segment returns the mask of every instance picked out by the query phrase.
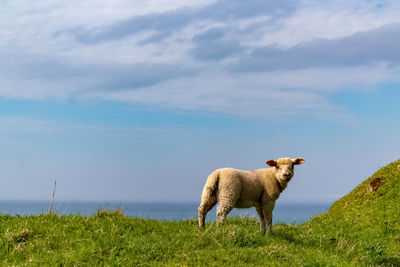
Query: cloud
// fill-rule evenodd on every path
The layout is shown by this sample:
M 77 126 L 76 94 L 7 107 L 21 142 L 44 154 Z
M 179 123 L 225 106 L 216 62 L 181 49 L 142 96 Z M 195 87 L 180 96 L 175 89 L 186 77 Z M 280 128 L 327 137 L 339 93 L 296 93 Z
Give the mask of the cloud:
M 25 5 L 23 1 L 17 0 L 14 5 L 0 4 L 5 15 L 0 20 L 0 59 L 3 63 L 0 67 L 0 97 L 29 98 L 62 98 L 114 100 L 155 107 L 225 113 L 244 116 L 258 116 L 299 113 L 314 114 L 342 110 L 330 102 L 328 92 L 353 88 L 373 88 L 380 83 L 398 81 L 400 54 L 400 19 L 398 15 L 400 4 L 395 1 L 361 1 L 357 2 L 334 0 L 321 2 L 309 1 L 263 1 L 259 0 L 243 1 L 171 1 L 160 0 L 131 2 L 116 0 L 111 4 L 106 1 L 74 1 Z
M 155 13 L 137 16 L 118 21 L 108 26 L 98 29 L 86 29 L 81 27 L 77 27 L 69 31 L 80 42 L 91 44 L 124 38 L 145 31 L 150 31 L 154 32 L 152 36 L 143 42 L 145 44 L 153 40 L 158 41 L 164 39 L 188 26 L 189 24 L 201 21 L 212 21 L 221 23 L 225 23 L 234 20 L 250 18 L 261 15 L 269 15 L 274 18 L 285 16 L 294 9 L 296 1 L 291 0 L 283 2 L 259 0 L 250 0 L 245 2 L 238 0 L 221 0 L 199 8 L 185 7 L 160 13 Z
M 346 66 L 375 64 L 381 62 L 386 62 L 396 64 L 400 64 L 400 23 L 394 23 L 367 32 L 357 33 L 344 38 L 328 40 L 326 39 L 317 39 L 312 41 L 301 43 L 287 49 L 279 48 L 275 46 L 267 46 L 254 49 L 248 57 L 240 58 L 232 69 L 239 71 L 267 71 L 279 69 L 295 69 L 337 66 Z
M 330 102 L 327 93 L 338 90 L 344 87 L 360 90 L 365 89 L 370 89 L 371 84 L 375 84 L 389 79 L 398 80 L 398 72 L 393 72 L 391 77 L 388 77 L 387 65 L 380 65 L 364 67 L 330 68 L 319 68 L 302 70 L 238 73 L 233 76 L 229 73 L 218 73 L 211 70 L 200 74 L 196 76 L 170 80 L 157 85 L 136 90 L 130 90 L 114 92 L 94 92 L 84 97 L 91 98 L 98 98 L 146 104 L 153 107 L 172 108 L 187 110 L 198 110 L 243 116 L 280 117 L 285 117 L 297 114 L 316 116 L 333 116 L 340 117 L 344 116 L 345 110 L 335 106 Z
M 238 40 L 234 40 L 227 38 L 223 38 L 227 30 L 219 28 L 211 28 L 205 32 L 197 35 L 193 39 L 194 47 L 190 51 L 191 55 L 195 58 L 199 60 L 220 60 L 225 58 L 233 54 L 237 53 L 243 49 L 240 45 Z
M 3 70 L 0 74 L 0 81 L 3 81 L 4 86 L 0 89 L 0 93 L 6 96 L 28 98 L 63 97 L 72 97 L 76 96 L 81 92 L 100 91 L 107 90 L 116 91 L 124 89 L 132 89 L 145 87 L 154 85 L 160 82 L 177 77 L 183 77 L 187 75 L 192 75 L 194 70 L 177 65 L 154 63 L 150 64 L 146 63 L 134 63 L 130 64 L 126 63 L 92 64 L 71 64 L 67 62 L 63 62 L 50 57 L 44 57 L 37 55 L 22 54 L 17 56 L 0 55 L 0 59 L 10 62 L 7 66 L 3 66 Z
M 189 9 L 183 9 L 176 11 L 171 11 L 160 14 L 153 14 L 142 16 L 138 16 L 122 21 L 116 23 L 102 30 L 94 32 L 80 29 L 73 30 L 76 39 L 80 42 L 91 44 L 106 41 L 124 38 L 124 37 L 138 33 L 142 31 L 153 31 L 167 33 L 166 37 L 174 31 L 178 31 L 190 21 L 192 20 L 192 15 Z

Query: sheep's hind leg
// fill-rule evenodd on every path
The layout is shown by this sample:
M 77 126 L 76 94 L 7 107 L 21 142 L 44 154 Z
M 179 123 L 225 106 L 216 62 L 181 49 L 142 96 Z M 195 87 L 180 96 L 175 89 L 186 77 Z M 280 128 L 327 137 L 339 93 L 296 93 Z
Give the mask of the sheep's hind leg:
M 220 224 L 224 222 L 226 217 L 231 210 L 233 209 L 233 205 L 221 204 L 219 208 L 218 209 L 216 216 L 217 222 L 217 224 Z
M 216 199 L 215 201 L 207 202 L 202 202 L 199 207 L 198 212 L 198 217 L 199 227 L 203 229 L 205 226 L 205 219 L 208 212 L 215 206 L 216 202 Z

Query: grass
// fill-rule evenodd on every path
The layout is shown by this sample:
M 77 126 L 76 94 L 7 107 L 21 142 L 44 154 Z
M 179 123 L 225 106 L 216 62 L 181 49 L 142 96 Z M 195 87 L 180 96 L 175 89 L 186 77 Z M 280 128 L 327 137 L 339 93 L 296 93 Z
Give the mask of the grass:
M 205 232 L 199 230 L 195 219 L 173 222 L 134 218 L 128 218 L 119 210 L 114 211 L 100 210 L 93 216 L 59 216 L 55 214 L 22 217 L 5 215 L 0 215 L 0 264 L 8 266 L 15 265 L 66 265 L 87 266 L 110 265 L 145 266 L 197 266 L 201 265 L 222 266 L 349 266 L 367 266 L 371 265 L 390 266 L 400 266 L 400 175 L 399 160 L 383 168 L 358 186 L 350 193 L 333 204 L 328 212 L 315 217 L 301 225 L 276 224 L 272 235 L 261 236 L 256 218 L 229 218 L 224 225 L 218 227 L 213 223 L 208 223 Z M 377 188 L 371 188 L 371 182 L 381 180 Z

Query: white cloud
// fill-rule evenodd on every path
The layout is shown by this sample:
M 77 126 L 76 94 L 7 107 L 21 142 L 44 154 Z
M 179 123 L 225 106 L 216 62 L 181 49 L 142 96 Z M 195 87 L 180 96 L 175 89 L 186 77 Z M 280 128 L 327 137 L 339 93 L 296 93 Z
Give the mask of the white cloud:
M 305 0 L 293 15 L 272 26 L 267 24 L 263 33 L 258 43 L 260 45 L 270 45 L 276 44 L 285 47 L 290 47 L 299 43 L 309 41 L 320 38 L 327 39 L 331 39 L 342 38 L 360 32 L 364 32 L 372 30 L 388 24 L 400 22 L 399 12 L 400 8 L 400 3 L 397 1 L 342 1 L 338 0 L 330 1 L 311 1 Z M 383 6 L 378 8 L 378 3 Z
M 339 90 L 343 88 L 355 90 L 371 90 L 371 85 L 390 80 L 400 82 L 398 70 L 389 71 L 386 65 L 380 64 L 375 66 L 338 68 L 322 68 L 299 70 L 250 73 L 240 73 L 233 75 L 228 73 L 206 72 L 194 77 L 189 77 L 171 80 L 149 87 L 133 90 L 113 91 L 90 93 L 83 97 L 88 98 L 98 98 L 139 103 L 172 108 L 201 110 L 245 116 L 263 116 L 278 115 L 283 116 L 298 113 L 308 113 L 313 115 L 331 113 L 344 113 L 341 109 L 332 105 L 326 95 L 330 92 Z
M 325 1 L 321 2 L 311 1 L 276 3 L 266 7 L 266 14 L 260 14 L 260 10 L 252 10 L 250 3 L 246 9 L 229 6 L 225 10 L 206 9 L 228 5 L 232 2 L 210 1 L 168 1 L 164 0 L 144 1 L 65 1 L 61 2 L 45 1 L 35 2 L 19 0 L 0 2 L 2 13 L 0 21 L 0 60 L 4 62 L 0 74 L 0 97 L 37 99 L 56 98 L 92 98 L 117 100 L 167 108 L 192 109 L 242 115 L 289 114 L 301 112 L 309 113 L 336 112 L 341 109 L 332 105 L 326 92 L 351 88 L 373 88 L 381 82 L 399 81 L 398 62 L 370 62 L 366 60 L 350 66 L 341 62 L 324 66 L 316 64 L 278 70 L 254 69 L 246 73 L 231 72 L 233 64 L 242 64 L 255 48 L 271 45 L 288 50 L 296 44 L 304 44 L 315 39 L 340 40 L 360 32 L 367 32 L 395 22 L 400 22 L 400 3 L 396 1 Z M 218 27 L 223 33 L 219 40 L 205 39 L 200 44 L 194 37 Z M 277 56 L 273 59 L 282 62 L 295 59 Z M 226 54 L 220 57 L 214 53 L 218 49 Z M 147 24 L 155 19 L 153 28 Z M 84 42 L 85 37 L 93 42 Z

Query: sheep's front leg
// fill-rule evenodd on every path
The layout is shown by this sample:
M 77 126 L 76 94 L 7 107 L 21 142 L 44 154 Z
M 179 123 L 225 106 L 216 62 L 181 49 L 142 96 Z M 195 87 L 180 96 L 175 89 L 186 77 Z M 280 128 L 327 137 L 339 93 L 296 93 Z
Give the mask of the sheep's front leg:
M 266 223 L 263 212 L 261 206 L 257 207 L 256 208 L 256 209 L 260 219 L 260 229 L 263 235 L 265 234 L 266 230 Z
M 269 234 L 272 233 L 272 212 L 275 205 L 275 202 L 271 202 L 269 203 L 264 203 L 266 204 L 262 206 L 262 210 L 265 222 L 266 222 L 266 229 Z
M 271 211 L 264 215 L 265 217 L 267 231 L 270 235 L 272 232 L 272 208 Z

